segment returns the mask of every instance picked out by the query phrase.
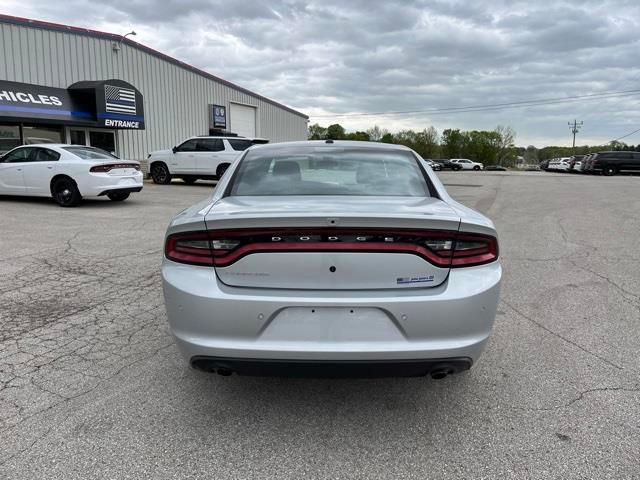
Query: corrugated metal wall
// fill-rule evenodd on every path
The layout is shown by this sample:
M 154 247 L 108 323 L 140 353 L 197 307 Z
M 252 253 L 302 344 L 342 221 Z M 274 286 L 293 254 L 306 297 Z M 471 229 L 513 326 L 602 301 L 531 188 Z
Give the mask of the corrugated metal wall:
M 0 23 L 0 79 L 64 88 L 77 81 L 116 78 L 132 83 L 144 95 L 145 131 L 118 131 L 118 146 L 121 157 L 143 160 L 150 151 L 169 148 L 189 136 L 208 134 L 208 104 L 226 105 L 228 110 L 232 101 L 257 107 L 256 131 L 259 137 L 267 138 L 274 142 L 307 139 L 307 120 L 258 98 L 192 72 L 123 43 L 119 52 L 113 52 L 111 40 L 4 23 Z M 228 128 L 234 129 L 228 118 Z

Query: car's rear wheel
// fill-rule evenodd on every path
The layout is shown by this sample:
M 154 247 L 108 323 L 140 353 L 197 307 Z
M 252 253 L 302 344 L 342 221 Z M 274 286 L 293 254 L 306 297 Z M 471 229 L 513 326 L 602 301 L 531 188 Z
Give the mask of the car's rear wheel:
M 74 181 L 70 178 L 59 178 L 54 182 L 51 189 L 53 198 L 61 207 L 74 207 L 78 205 L 82 199 L 82 197 Z
M 159 184 L 169 184 L 171 181 L 171 175 L 168 168 L 165 164 L 160 162 L 157 162 L 151 165 L 151 176 L 154 183 Z
M 606 176 L 612 176 L 617 174 L 618 172 L 616 167 L 614 166 L 608 165 L 603 168 L 603 174 Z
M 184 183 L 191 185 L 195 183 L 197 180 L 197 178 L 183 178 Z
M 110 200 L 115 201 L 123 201 L 127 199 L 130 195 L 130 193 L 128 192 L 112 192 L 107 194 L 107 196 Z

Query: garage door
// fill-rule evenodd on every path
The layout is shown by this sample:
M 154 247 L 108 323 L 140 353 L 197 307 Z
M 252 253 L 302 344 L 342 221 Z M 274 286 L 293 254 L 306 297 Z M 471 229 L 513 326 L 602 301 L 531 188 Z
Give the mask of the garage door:
M 254 107 L 231 103 L 230 106 L 230 130 L 238 135 L 248 137 L 256 137 L 256 108 Z

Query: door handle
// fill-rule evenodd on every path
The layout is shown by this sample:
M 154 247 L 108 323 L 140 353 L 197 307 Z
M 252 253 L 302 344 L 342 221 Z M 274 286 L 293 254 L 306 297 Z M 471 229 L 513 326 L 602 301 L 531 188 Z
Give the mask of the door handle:
M 47 166 L 48 169 L 53 169 L 53 167 L 51 166 Z
M 19 171 L 22 171 L 22 168 L 18 168 L 15 170 Z

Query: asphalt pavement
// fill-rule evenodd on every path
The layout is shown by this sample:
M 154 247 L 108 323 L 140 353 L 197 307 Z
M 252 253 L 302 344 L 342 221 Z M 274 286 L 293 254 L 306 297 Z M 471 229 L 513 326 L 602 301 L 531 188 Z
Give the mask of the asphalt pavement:
M 439 174 L 454 198 L 491 216 L 499 230 L 504 276 L 502 295 L 493 336 L 481 360 L 470 372 L 437 381 L 429 379 L 278 379 L 212 375 L 190 370 L 178 353 L 166 325 L 159 272 L 164 231 L 172 215 L 210 194 L 214 184 L 156 186 L 151 183 L 124 203 L 88 201 L 76 209 L 62 209 L 49 200 L 0 197 L 0 479 L 185 478 L 247 479 L 354 478 L 388 479 L 463 478 L 640 478 L 640 176 L 599 177 L 535 172 L 446 172 Z

